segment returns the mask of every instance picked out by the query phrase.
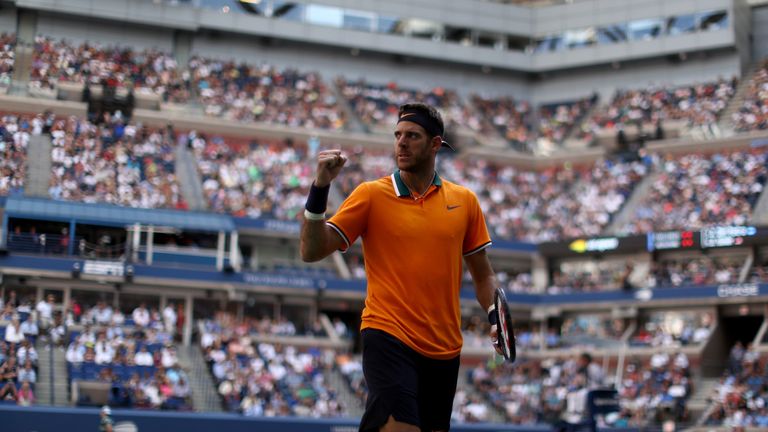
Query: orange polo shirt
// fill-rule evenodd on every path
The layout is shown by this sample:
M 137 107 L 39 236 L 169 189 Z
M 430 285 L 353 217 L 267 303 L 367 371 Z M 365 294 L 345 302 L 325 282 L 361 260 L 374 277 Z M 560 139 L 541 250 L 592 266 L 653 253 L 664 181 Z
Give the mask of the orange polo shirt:
M 389 176 L 363 183 L 356 188 L 327 223 L 339 233 L 346 243 L 345 251 L 358 237 L 362 237 L 367 281 L 367 295 L 360 329 L 373 328 L 388 332 L 424 356 L 437 359 L 449 359 L 459 355 L 462 343 L 459 295 L 462 278 L 462 258 L 488 247 L 491 242 L 477 198 L 469 189 L 441 179 L 436 172 L 433 182 L 424 198 L 415 200 L 401 178 L 399 170 Z

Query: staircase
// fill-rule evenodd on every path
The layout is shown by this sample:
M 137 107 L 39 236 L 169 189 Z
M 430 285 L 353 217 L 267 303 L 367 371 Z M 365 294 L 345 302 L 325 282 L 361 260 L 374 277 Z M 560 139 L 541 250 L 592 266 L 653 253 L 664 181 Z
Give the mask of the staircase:
M 712 404 L 709 398 L 712 396 L 720 381 L 720 378 L 701 378 L 696 384 L 696 389 L 688 401 L 687 406 L 691 413 L 691 420 L 697 425 L 702 425 L 708 415 Z
M 768 194 L 766 191 L 768 184 L 765 184 L 763 190 L 754 207 L 752 217 L 750 221 L 751 224 L 762 225 L 768 223 Z
M 621 209 L 613 218 L 609 225 L 605 228 L 604 233 L 608 235 L 617 235 L 619 229 L 628 223 L 634 216 L 637 209 L 642 202 L 643 198 L 647 195 L 653 184 L 659 177 L 662 174 L 658 172 L 651 172 L 637 185 L 626 202 Z
M 347 417 L 356 418 L 362 417 L 364 410 L 364 402 L 359 399 L 351 390 L 347 381 L 340 371 L 333 369 L 328 369 L 323 371 L 323 376 L 328 387 L 335 390 L 339 401 L 345 409 Z
M 188 205 L 190 210 L 203 211 L 207 209 L 207 203 L 204 196 L 202 188 L 202 181 L 199 174 L 194 156 L 188 147 L 184 145 L 177 145 L 176 152 L 176 157 L 175 170 L 181 193 Z
M 49 198 L 48 188 L 52 173 L 51 171 L 52 161 L 51 154 L 52 144 L 49 135 L 32 135 L 27 150 L 28 156 L 24 191 L 26 196 L 34 197 Z
M 368 133 L 369 129 L 360 119 L 349 102 L 344 96 L 338 85 L 334 81 L 333 85 L 329 86 L 338 104 L 345 116 L 346 120 L 345 129 L 352 132 Z
M 35 394 L 38 404 L 42 405 L 63 406 L 70 406 L 65 352 L 58 347 L 54 347 L 49 350 L 46 349 L 46 342 L 38 340 L 35 347 L 38 352 L 39 357 L 37 382 L 35 388 Z
M 760 67 L 760 63 L 756 63 L 751 65 L 748 71 L 743 74 L 737 86 L 735 93 L 721 113 L 717 124 L 720 130 L 732 132 L 734 128 L 732 120 L 732 114 L 738 111 L 742 105 L 745 97 L 745 94 L 755 73 Z
M 217 388 L 207 366 L 199 347 L 195 345 L 178 347 L 178 358 L 180 366 L 187 371 L 193 404 L 195 411 L 214 412 L 222 412 L 222 402 L 217 392 Z

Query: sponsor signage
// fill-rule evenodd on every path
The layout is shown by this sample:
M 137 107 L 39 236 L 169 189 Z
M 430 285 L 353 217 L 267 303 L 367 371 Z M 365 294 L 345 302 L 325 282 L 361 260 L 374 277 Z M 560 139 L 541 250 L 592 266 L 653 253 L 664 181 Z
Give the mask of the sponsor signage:
M 86 260 L 83 266 L 83 273 L 88 275 L 111 276 L 124 276 L 125 272 L 125 264 L 118 262 L 91 260 Z
M 717 290 L 717 294 L 719 298 L 742 297 L 746 297 L 757 296 L 760 294 L 759 285 L 757 284 L 730 284 L 726 285 L 722 285 L 718 286 Z
M 315 279 L 309 277 L 295 276 L 280 274 L 247 273 L 244 273 L 243 278 L 244 282 L 254 285 L 267 286 L 284 286 L 296 288 L 315 288 Z

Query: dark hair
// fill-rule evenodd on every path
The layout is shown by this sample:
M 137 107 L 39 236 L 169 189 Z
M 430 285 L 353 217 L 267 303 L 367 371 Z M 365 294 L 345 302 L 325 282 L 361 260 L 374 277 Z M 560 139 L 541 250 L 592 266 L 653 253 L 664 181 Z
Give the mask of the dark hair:
M 439 131 L 437 134 L 430 137 L 431 138 L 438 135 L 442 136 L 444 133 L 444 123 L 440 114 L 434 106 L 422 103 L 417 102 L 411 103 L 404 104 L 399 107 L 398 116 L 399 118 L 404 113 L 408 111 L 416 111 L 426 116 L 437 124 Z

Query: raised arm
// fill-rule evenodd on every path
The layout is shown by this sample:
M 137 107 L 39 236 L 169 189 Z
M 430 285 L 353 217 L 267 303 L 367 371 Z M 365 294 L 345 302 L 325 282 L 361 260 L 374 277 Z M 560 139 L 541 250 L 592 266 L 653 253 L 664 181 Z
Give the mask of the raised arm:
M 317 173 L 308 198 L 300 236 L 300 251 L 302 260 L 306 262 L 313 262 L 321 260 L 337 250 L 345 246 L 345 242 L 338 233 L 325 223 L 325 212 L 330 184 L 336 177 L 346 162 L 346 157 L 342 155 L 340 150 L 328 150 L 317 153 Z

